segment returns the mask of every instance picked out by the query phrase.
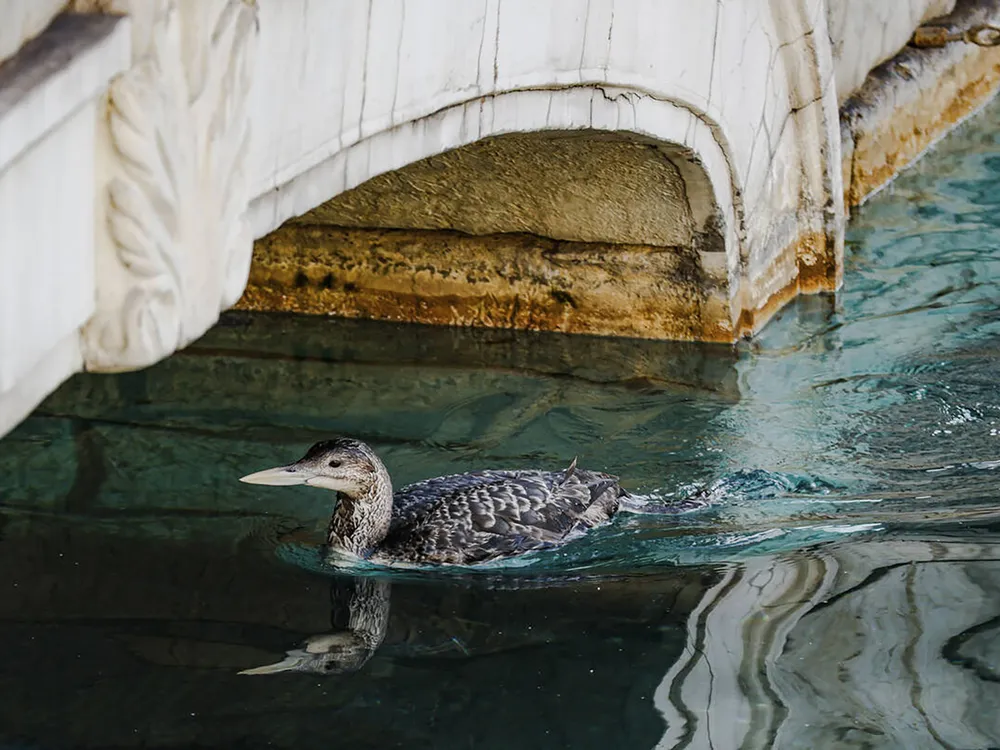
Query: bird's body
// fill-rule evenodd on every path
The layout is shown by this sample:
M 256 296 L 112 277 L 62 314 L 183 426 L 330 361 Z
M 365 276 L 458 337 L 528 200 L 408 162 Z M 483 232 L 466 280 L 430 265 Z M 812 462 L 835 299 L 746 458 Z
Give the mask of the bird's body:
M 403 488 L 394 496 L 393 513 L 388 534 L 376 553 L 377 558 L 400 559 L 437 563 L 470 564 L 559 545 L 576 535 L 609 520 L 618 511 L 620 491 L 615 477 L 572 468 L 562 472 L 491 470 L 429 479 Z
M 514 470 L 488 470 L 427 479 L 402 488 L 394 494 L 388 472 L 371 448 L 359 441 L 343 438 L 316 444 L 298 463 L 246 476 L 243 481 L 266 484 L 308 484 L 338 491 L 340 498 L 330 522 L 327 539 L 331 547 L 382 563 L 448 564 L 470 565 L 557 546 L 612 518 L 625 494 L 615 476 L 576 468 L 575 462 L 564 471 Z

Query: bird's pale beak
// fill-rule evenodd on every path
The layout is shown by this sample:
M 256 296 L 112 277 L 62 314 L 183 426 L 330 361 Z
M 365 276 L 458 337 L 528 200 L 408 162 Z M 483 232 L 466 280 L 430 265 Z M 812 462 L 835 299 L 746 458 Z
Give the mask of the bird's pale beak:
M 245 675 L 265 675 L 274 674 L 292 671 L 300 671 L 303 666 L 307 664 L 312 660 L 312 656 L 302 651 L 295 651 L 288 654 L 285 659 L 275 663 L 261 666 L 240 671 L 238 674 Z
M 249 474 L 240 478 L 241 482 L 252 484 L 279 486 L 305 485 L 315 474 L 293 464 L 292 465 L 275 467 Z

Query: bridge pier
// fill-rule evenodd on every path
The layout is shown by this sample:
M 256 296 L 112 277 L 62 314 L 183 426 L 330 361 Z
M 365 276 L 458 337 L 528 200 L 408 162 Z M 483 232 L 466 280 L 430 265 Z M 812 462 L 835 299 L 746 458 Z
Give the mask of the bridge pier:
M 41 0 L 0 0 L 0 145 L 0 434 L 9 429 L 50 390 L 76 370 L 116 371 L 145 367 L 198 338 L 230 305 L 448 324 L 529 328 L 607 335 L 729 342 L 757 330 L 796 294 L 835 290 L 841 283 L 845 208 L 882 184 L 936 137 L 992 94 L 1000 77 L 998 52 L 964 43 L 942 51 L 903 49 L 915 26 L 944 12 L 953 25 L 1000 16 L 992 1 L 910 0 L 890 13 L 856 0 L 756 0 L 716 3 L 564 0 L 545 5 L 519 0 L 382 0 L 337 4 L 263 0 Z M 920 86 L 936 92 L 924 100 L 906 73 L 920 63 Z
M 0 436 L 24 418 L 38 402 L 84 364 L 81 331 L 94 314 L 97 281 L 95 236 L 104 199 L 97 173 L 101 135 L 99 125 L 109 81 L 129 67 L 128 21 L 102 16 L 63 16 L 58 17 L 44 33 L 0 66 Z M 20 20 L 0 3 L 0 17 L 28 33 L 36 33 L 48 24 L 43 2 L 18 4 L 25 14 Z M 16 52 L 11 39 L 0 38 L 0 55 Z M 57 12 L 59 3 L 49 3 L 49 13 Z

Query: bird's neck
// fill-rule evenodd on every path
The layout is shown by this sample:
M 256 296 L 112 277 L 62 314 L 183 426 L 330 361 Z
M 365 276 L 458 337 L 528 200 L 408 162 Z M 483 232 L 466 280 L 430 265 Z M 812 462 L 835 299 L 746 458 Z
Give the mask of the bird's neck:
M 339 493 L 340 498 L 328 528 L 328 542 L 331 547 L 343 549 L 358 556 L 367 557 L 381 544 L 388 532 L 392 515 L 393 491 L 391 480 L 386 468 L 379 462 L 371 481 L 357 493 Z

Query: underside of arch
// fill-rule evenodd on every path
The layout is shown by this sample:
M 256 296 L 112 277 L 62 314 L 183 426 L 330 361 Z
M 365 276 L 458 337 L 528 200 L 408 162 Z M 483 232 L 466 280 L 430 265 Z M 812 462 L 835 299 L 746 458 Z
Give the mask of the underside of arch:
M 730 298 L 725 217 L 716 202 L 714 189 L 697 155 L 689 148 L 636 133 L 588 128 L 516 132 L 484 138 L 375 176 L 321 204 L 257 242 L 248 289 L 240 306 L 437 324 L 506 327 L 651 338 L 732 341 L 734 320 Z

